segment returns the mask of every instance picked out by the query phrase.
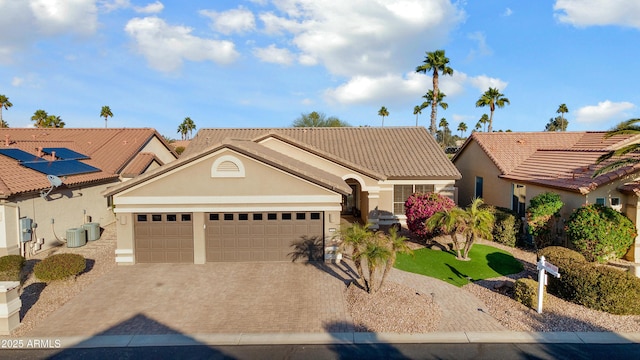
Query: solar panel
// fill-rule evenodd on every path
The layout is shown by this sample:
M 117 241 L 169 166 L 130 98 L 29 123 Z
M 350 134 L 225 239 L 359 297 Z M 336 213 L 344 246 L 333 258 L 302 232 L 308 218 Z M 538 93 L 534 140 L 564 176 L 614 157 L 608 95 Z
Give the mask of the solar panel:
M 12 158 L 21 162 L 36 162 L 45 161 L 45 160 L 37 156 L 16 148 L 5 148 L 0 150 L 0 154 Z
M 75 175 L 96 172 L 100 171 L 100 169 L 94 167 L 76 160 L 57 160 L 52 162 L 47 161 L 25 162 L 19 163 L 23 166 L 47 175 L 64 176 Z
M 88 159 L 91 157 L 66 148 L 61 147 L 59 148 L 43 148 L 42 151 L 51 155 L 54 151 L 57 159 L 70 160 L 77 160 Z

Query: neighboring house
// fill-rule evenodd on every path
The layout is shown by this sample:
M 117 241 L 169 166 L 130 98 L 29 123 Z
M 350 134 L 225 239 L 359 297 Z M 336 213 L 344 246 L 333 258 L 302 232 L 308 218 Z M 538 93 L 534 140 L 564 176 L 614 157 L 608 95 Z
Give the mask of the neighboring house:
M 640 206 L 640 166 L 630 166 L 592 178 L 593 174 L 601 165 L 594 165 L 599 156 L 624 145 L 640 141 L 640 136 L 622 135 L 609 138 L 604 138 L 605 132 L 497 132 L 491 133 L 477 132 L 472 134 L 452 160 L 462 175 L 462 179 L 457 182 L 460 203 L 463 205 L 471 202 L 474 197 L 482 197 L 486 203 L 514 210 L 524 217 L 528 201 L 533 197 L 544 192 L 554 192 L 560 195 L 565 205 L 561 211 L 562 223 L 567 221 L 573 210 L 583 205 L 597 203 L 614 208 L 628 216 L 636 225 L 640 227 L 640 214 L 637 210 Z M 628 260 L 640 262 L 640 236 L 627 255 Z
M 122 263 L 151 262 L 175 262 L 202 263 L 210 261 L 289 261 L 292 242 L 309 239 L 326 246 L 340 229 L 341 215 L 354 215 L 376 227 L 404 221 L 404 202 L 414 191 L 436 191 L 455 199 L 454 182 L 461 176 L 430 134 L 422 127 L 392 128 L 348 127 L 342 128 L 220 129 L 204 129 L 199 131 L 179 160 L 103 192 L 107 196 L 112 196 L 118 221 L 118 239 L 117 262 Z
M 36 128 L 5 128 L 0 131 L 0 255 L 19 254 L 21 241 L 35 240 L 30 245 L 40 242 L 36 249 L 42 247 L 47 248 L 58 244 L 66 237 L 66 230 L 79 227 L 88 220 L 105 225 L 113 222 L 115 218 L 110 203 L 100 193 L 109 187 L 175 160 L 177 155 L 154 129 L 146 128 L 142 129 Z

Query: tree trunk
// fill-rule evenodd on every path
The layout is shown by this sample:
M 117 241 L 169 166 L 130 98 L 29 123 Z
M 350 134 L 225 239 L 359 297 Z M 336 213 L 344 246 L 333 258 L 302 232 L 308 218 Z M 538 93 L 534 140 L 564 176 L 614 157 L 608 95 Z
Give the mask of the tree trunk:
M 457 238 L 455 231 L 454 233 L 450 234 L 451 237 L 453 242 L 453 246 L 457 254 L 457 258 L 460 259 L 462 259 L 461 255 L 461 251 Z
M 468 259 L 468 254 L 472 246 L 475 241 L 475 235 L 471 234 L 467 239 L 464 249 L 464 259 Z
M 490 114 L 488 129 L 488 132 L 492 133 L 492 121 L 494 110 L 495 109 L 491 109 Z
M 431 106 L 432 104 L 431 115 L 431 124 L 430 133 L 435 136 L 436 130 L 437 105 L 438 94 L 439 92 L 438 83 L 438 73 L 436 68 L 434 68 L 433 77 L 433 96 Z

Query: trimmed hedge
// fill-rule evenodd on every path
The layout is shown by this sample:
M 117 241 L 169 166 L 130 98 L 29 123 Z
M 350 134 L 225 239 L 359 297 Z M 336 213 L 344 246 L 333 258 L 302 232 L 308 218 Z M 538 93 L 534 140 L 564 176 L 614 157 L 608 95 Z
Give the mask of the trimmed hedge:
M 548 261 L 559 267 L 561 278 L 549 277 L 548 292 L 568 301 L 594 309 L 620 315 L 626 315 L 631 314 L 640 315 L 640 279 L 626 272 L 609 267 L 587 262 L 582 254 L 569 249 L 558 247 L 548 247 L 540 250 L 539 255 L 544 255 Z
M 25 258 L 19 255 L 9 255 L 0 257 L 0 281 L 20 281 L 20 273 L 26 262 Z
M 538 289 L 539 285 L 537 281 L 529 278 L 522 278 L 517 280 L 516 281 L 514 287 L 514 300 L 519 302 L 528 307 L 535 309 L 537 308 L 538 300 Z M 545 303 L 547 298 L 543 296 L 543 304 Z
M 630 219 L 625 216 L 614 209 L 597 204 L 590 204 L 577 209 L 572 214 L 567 224 L 567 235 L 574 247 L 590 261 L 597 261 L 601 263 L 605 263 L 611 259 L 618 259 L 624 256 L 633 242 L 636 236 L 636 228 Z
M 57 254 L 49 256 L 34 266 L 34 273 L 37 278 L 45 282 L 49 281 L 60 280 L 76 276 L 85 270 L 86 266 L 86 260 L 82 255 L 66 253 L 64 254 Z

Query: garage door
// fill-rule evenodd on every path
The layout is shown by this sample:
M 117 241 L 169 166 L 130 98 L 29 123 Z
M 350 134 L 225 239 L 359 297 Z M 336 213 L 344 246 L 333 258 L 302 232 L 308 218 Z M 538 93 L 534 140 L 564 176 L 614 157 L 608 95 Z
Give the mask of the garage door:
M 135 250 L 136 262 L 141 263 L 194 263 L 193 230 L 192 213 L 149 213 L 147 214 L 134 214 L 135 222 L 134 226 L 135 240 Z
M 323 242 L 323 212 L 249 212 L 247 213 L 209 213 L 206 217 L 206 259 L 210 262 L 251 261 L 291 261 L 294 253 L 300 250 L 291 245 L 295 243 L 310 242 L 315 244 L 317 252 L 322 256 Z

